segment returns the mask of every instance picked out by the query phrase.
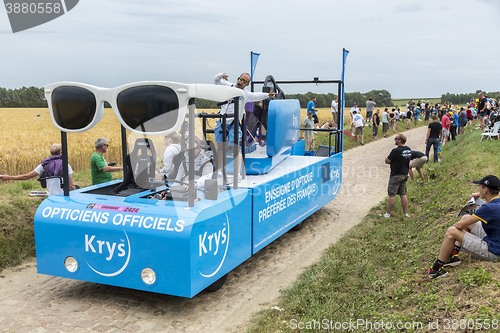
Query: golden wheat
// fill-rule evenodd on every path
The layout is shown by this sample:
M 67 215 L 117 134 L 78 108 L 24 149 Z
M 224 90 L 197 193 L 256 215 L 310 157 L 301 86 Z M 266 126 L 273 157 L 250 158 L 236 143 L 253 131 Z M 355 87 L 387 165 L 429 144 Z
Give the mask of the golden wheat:
M 10 108 L 0 109 L 0 131 L 2 139 L 0 143 L 0 174 L 7 174 L 14 175 L 27 173 L 31 171 L 44 159 L 50 155 L 49 148 L 53 143 L 61 142 L 61 133 L 53 126 L 48 109 Z M 69 162 L 74 171 L 89 169 L 90 165 L 90 157 L 95 150 L 94 141 L 99 137 L 107 138 L 110 145 L 108 151 L 104 156 L 108 162 L 115 162 L 122 165 L 120 124 L 111 109 L 106 109 L 103 118 L 91 129 L 82 133 L 67 133 Z M 158 163 L 161 163 L 164 148 L 162 136 L 151 136 L 156 148 Z M 333 119 L 329 108 L 319 109 L 318 116 L 321 124 L 327 120 Z M 132 149 L 136 138 L 141 137 L 127 132 L 127 139 L 129 151 Z M 202 133 L 201 121 L 196 122 L 196 134 L 201 137 Z M 215 127 L 215 120 L 211 118 L 208 122 L 209 129 Z M 197 109 L 197 112 L 215 113 L 219 110 L 207 110 Z M 301 110 L 302 119 L 305 118 L 306 110 Z M 209 135 L 208 139 L 213 140 L 213 135 Z

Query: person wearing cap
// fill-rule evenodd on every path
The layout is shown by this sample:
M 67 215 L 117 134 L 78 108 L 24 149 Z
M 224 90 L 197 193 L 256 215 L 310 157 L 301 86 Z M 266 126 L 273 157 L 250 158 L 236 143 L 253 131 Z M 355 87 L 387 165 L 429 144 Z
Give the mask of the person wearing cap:
M 62 144 L 56 143 L 50 146 L 50 150 L 51 156 L 45 159 L 32 171 L 26 174 L 13 176 L 7 175 L 0 175 L 0 179 L 3 181 L 12 180 L 27 180 L 42 174 L 45 170 L 45 177 L 61 177 L 59 178 L 51 178 L 46 180 L 47 188 L 49 196 L 56 195 L 64 192 L 62 187 L 61 189 L 61 180 L 63 176 L 63 169 L 61 145 Z M 75 190 L 75 186 L 72 179 L 72 175 L 73 171 L 70 165 L 68 165 L 68 182 L 70 190 Z
M 479 185 L 479 191 L 470 196 L 476 199 L 481 198 L 487 202 L 479 207 L 473 215 L 463 215 L 459 222 L 455 223 L 446 231 L 437 260 L 430 268 L 429 272 L 423 278 L 433 279 L 443 277 L 447 275 L 445 267 L 454 266 L 461 264 L 458 254 L 462 251 L 476 258 L 493 261 L 500 258 L 500 181 L 495 175 L 489 175 L 474 183 Z
M 456 119 L 454 113 L 451 111 L 447 113 L 450 120 L 450 137 L 452 141 L 456 140 Z
M 357 114 L 360 114 L 360 111 L 357 106 L 359 105 L 356 103 L 355 102 L 352 108 L 351 108 L 350 112 L 351 130 L 350 128 L 351 135 L 354 135 L 355 126 L 354 119 L 354 112 L 355 110 Z
M 123 170 L 123 167 L 119 167 L 111 166 L 112 163 L 107 163 L 103 156 L 103 154 L 107 152 L 109 146 L 108 144 L 108 140 L 104 138 L 98 138 L 95 142 L 95 146 L 96 150 L 92 155 L 90 160 L 91 168 L 92 184 L 94 185 L 104 183 L 112 180 L 112 172 L 121 171 Z

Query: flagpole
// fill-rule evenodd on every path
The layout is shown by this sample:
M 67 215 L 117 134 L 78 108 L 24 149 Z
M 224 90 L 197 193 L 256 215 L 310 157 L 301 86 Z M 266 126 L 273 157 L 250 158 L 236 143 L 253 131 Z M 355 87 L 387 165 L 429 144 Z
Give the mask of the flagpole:
M 252 73 L 253 57 L 253 51 L 251 51 L 250 54 L 250 58 L 251 62 L 250 60 L 251 66 L 250 73 Z M 251 92 L 254 92 L 254 86 L 253 79 L 253 75 L 251 75 Z

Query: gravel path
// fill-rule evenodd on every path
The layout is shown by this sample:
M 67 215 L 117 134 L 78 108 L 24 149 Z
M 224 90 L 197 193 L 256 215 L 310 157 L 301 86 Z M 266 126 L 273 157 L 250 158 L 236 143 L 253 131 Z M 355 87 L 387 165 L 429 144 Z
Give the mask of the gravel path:
M 393 136 L 345 152 L 343 160 L 343 184 L 337 198 L 307 219 L 304 228 L 298 232 L 289 232 L 245 262 L 230 273 L 224 287 L 214 293 L 203 292 L 192 299 L 188 299 L 36 274 L 36 263 L 34 259 L 14 268 L 3 271 L 0 280 L 0 331 L 5 332 L 215 332 L 242 332 L 251 325 L 250 320 L 253 313 L 270 306 L 279 295 L 279 290 L 292 284 L 304 269 L 319 259 L 322 253 L 346 231 L 361 221 L 371 207 L 385 199 L 389 168 L 383 161 L 394 146 Z M 415 150 L 424 151 L 426 126 L 405 132 L 408 138 L 408 146 Z

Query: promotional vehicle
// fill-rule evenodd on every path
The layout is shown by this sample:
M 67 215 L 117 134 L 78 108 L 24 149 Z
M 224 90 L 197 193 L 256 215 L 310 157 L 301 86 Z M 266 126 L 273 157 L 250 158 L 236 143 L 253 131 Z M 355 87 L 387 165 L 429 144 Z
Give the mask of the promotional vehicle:
M 263 85 L 263 91 L 280 91 L 276 99 L 264 101 L 258 121 L 252 124 L 252 128 L 261 126 L 260 130 L 243 130 L 242 140 L 235 136 L 234 142 L 223 142 L 223 150 L 217 149 L 210 141 L 213 131 L 210 127 L 215 118 L 219 118 L 223 129 L 229 127 L 232 119 L 239 119 L 244 107 L 249 115 L 256 110 L 251 103 L 245 106 L 243 90 L 237 88 L 202 84 L 184 84 L 172 82 L 138 82 L 110 89 L 72 82 L 54 83 L 44 88 L 54 126 L 61 130 L 64 172 L 64 194 L 47 197 L 39 207 L 34 219 L 38 273 L 184 297 L 192 297 L 204 290 L 214 291 L 222 286 L 228 273 L 247 259 L 291 229 L 299 230 L 306 218 L 335 198 L 341 186 L 342 174 L 342 128 L 327 131 L 334 143 L 329 146 L 320 146 L 316 152 L 305 152 L 304 140 L 299 140 L 301 118 L 299 100 L 287 99 L 277 84 L 304 82 L 277 82 L 270 76 L 263 82 L 254 82 Z M 109 102 L 122 127 L 124 179 L 69 191 L 67 177 L 67 135 L 88 130 L 101 119 L 105 100 Z M 174 132 L 181 133 L 181 153 L 173 159 L 178 175 L 181 169 L 189 176 L 184 179 L 170 177 L 166 179 L 155 170 L 162 163 L 156 156 L 159 144 L 165 135 Z M 234 104 L 234 115 L 196 113 L 195 98 Z M 212 171 L 200 185 L 201 174 L 196 169 L 203 169 L 198 158 L 200 152 L 209 157 L 210 171 L 218 169 L 217 162 L 219 154 L 223 156 L 222 177 Z M 243 159 L 241 170 L 233 170 L 234 157 Z M 341 91 L 342 81 L 320 81 L 316 78 L 313 82 L 336 83 Z M 247 141 L 247 132 L 255 137 Z M 338 120 L 344 119 L 342 108 Z

